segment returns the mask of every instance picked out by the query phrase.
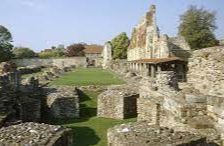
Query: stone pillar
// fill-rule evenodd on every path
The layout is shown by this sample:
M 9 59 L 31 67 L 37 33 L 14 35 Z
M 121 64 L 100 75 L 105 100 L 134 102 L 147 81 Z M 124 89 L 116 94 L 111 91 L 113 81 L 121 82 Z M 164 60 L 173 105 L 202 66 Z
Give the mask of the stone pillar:
M 159 65 L 157 65 L 157 70 L 158 72 L 162 71 L 161 68 L 161 66 Z
M 154 65 L 151 65 L 151 77 L 155 78 L 154 77 L 156 76 L 156 72 L 155 67 Z
M 104 45 L 103 56 L 103 64 L 102 65 L 104 69 L 105 69 L 109 68 L 112 60 L 112 47 L 110 42 L 108 42 Z

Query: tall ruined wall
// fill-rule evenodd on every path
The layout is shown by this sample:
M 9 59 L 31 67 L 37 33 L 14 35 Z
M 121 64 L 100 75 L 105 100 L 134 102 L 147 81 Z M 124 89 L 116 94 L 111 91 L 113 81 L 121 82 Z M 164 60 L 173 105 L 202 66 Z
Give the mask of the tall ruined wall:
M 78 66 L 85 67 L 86 65 L 86 57 L 73 57 L 71 58 L 52 59 L 41 59 L 37 58 L 31 59 L 17 59 L 13 61 L 19 66 L 25 67 L 28 66 L 55 66 L 59 67 L 63 66 L 65 67 L 74 66 Z
M 188 76 L 188 83 L 190 83 L 197 89 L 201 92 L 206 95 L 220 96 L 224 96 L 224 64 L 224 49 L 223 45 L 218 47 L 213 47 L 195 51 L 193 52 L 192 57 L 189 61 L 188 69 L 189 67 Z
M 130 45 L 128 51 L 128 61 L 141 59 L 142 58 L 146 58 L 151 56 L 153 51 L 152 49 L 154 45 L 158 39 L 159 35 L 158 33 L 158 29 L 156 23 L 155 14 L 156 16 L 156 6 L 154 5 L 152 5 L 149 10 L 145 15 L 139 24 L 133 29 Z
M 148 11 L 139 24 L 133 29 L 131 41 L 129 48 L 129 49 L 140 48 L 144 48 L 146 47 L 147 39 L 146 41 L 147 35 L 147 29 L 148 27 L 153 25 L 154 22 L 153 21 L 155 13 L 155 5 L 153 5 L 150 7 L 150 11 Z
M 134 28 L 132 33 L 131 42 L 128 51 L 128 61 L 139 60 L 139 59 L 158 58 L 167 58 L 172 57 L 172 55 L 179 57 L 184 58 L 184 59 L 189 57 L 188 50 L 189 52 L 190 48 L 188 44 L 183 37 L 179 36 L 170 38 L 166 35 L 161 35 L 159 29 L 157 25 L 156 16 L 156 6 L 152 5 L 149 10 L 143 18 L 141 22 Z

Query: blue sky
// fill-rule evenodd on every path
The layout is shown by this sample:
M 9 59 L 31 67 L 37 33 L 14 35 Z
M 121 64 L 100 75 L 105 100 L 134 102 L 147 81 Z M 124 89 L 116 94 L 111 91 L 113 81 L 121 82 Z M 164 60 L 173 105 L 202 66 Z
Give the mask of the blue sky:
M 141 18 L 149 8 L 151 4 L 156 4 L 157 8 L 157 16 L 158 24 L 162 33 L 165 33 L 171 36 L 176 35 L 179 22 L 179 16 L 191 5 L 203 6 L 207 9 L 217 12 L 217 24 L 218 28 L 215 35 L 219 38 L 224 38 L 224 0 L 0 0 L 0 25 L 4 25 L 10 30 L 13 36 L 15 46 L 25 46 L 30 47 L 36 51 L 39 51 L 43 49 L 49 48 L 53 45 L 64 44 L 66 45 L 79 42 L 103 44 L 121 32 L 126 32 L 130 36 L 133 27 L 138 23 Z

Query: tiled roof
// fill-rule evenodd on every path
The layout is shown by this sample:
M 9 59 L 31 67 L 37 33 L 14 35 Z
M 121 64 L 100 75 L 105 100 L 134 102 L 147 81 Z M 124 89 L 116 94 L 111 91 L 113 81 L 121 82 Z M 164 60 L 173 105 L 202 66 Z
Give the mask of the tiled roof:
M 184 60 L 178 57 L 171 57 L 167 58 L 155 58 L 143 59 L 131 61 L 129 62 L 138 63 L 143 63 L 156 64 L 168 62 L 175 61 L 181 61 L 186 62 Z
M 83 51 L 87 54 L 101 54 L 103 50 L 103 46 L 97 45 L 86 45 L 83 47 L 87 48 Z

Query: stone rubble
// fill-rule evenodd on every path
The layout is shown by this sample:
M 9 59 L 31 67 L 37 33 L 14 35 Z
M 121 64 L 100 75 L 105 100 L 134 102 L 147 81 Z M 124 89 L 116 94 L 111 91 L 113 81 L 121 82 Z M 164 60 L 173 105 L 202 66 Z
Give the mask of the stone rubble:
M 50 146 L 52 145 L 57 146 L 61 146 L 61 144 L 68 144 L 68 145 L 72 143 L 72 135 L 71 130 L 61 127 L 63 126 L 59 126 L 44 124 L 33 123 L 29 122 L 31 123 L 24 123 L 7 127 L 4 127 L 0 129 L 0 145 L 4 146 L 12 146 L 16 145 L 21 146 Z
M 130 123 L 126 124 L 118 125 L 108 130 L 108 146 L 168 146 L 166 145 L 173 146 L 206 146 L 206 138 L 197 134 L 193 134 L 189 132 L 185 132 L 175 131 L 174 129 L 170 129 L 166 127 L 161 127 L 154 125 L 150 125 L 146 122 L 138 122 L 136 123 Z

